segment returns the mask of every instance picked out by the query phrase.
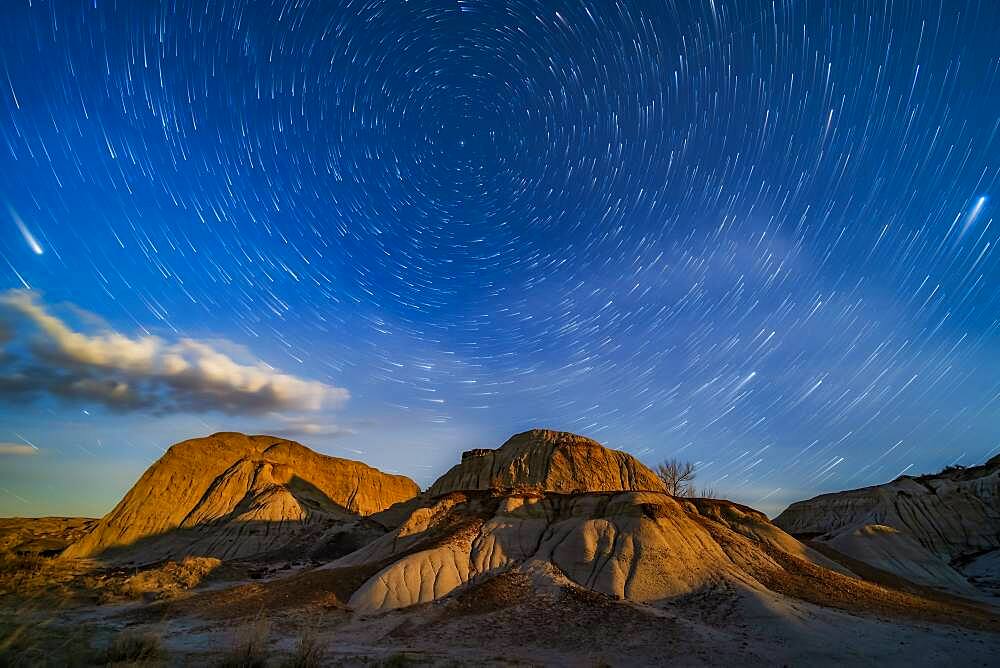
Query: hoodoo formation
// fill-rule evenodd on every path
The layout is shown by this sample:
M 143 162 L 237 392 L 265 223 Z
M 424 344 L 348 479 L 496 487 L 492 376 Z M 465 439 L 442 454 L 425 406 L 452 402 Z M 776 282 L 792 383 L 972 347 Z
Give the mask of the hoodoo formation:
M 655 474 L 628 454 L 610 450 L 589 439 L 562 432 L 534 430 L 513 437 L 499 449 L 467 452 L 461 462 L 434 483 L 417 508 L 392 532 L 322 568 L 335 572 L 370 573 L 350 594 L 348 605 L 359 610 L 398 608 L 435 600 L 461 589 L 475 586 L 502 574 L 516 572 L 548 586 L 572 586 L 631 601 L 650 602 L 666 600 L 723 583 L 736 588 L 761 591 L 813 574 L 815 578 L 850 580 L 843 569 L 774 526 L 762 513 L 727 501 L 703 499 L 678 499 L 667 495 Z
M 416 484 L 404 476 L 386 474 L 360 462 L 321 455 L 295 442 L 269 436 L 249 436 L 237 433 L 218 433 L 208 437 L 189 440 L 174 445 L 149 468 L 112 511 L 102 518 L 90 533 L 66 549 L 64 557 L 96 557 L 109 560 L 143 562 L 188 556 L 245 557 L 320 538 L 325 530 L 383 510 L 420 492 Z

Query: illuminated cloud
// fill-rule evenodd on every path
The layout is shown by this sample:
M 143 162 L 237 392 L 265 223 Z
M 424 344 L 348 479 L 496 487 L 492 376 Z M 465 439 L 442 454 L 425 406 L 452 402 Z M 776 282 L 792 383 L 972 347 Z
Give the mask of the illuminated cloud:
M 15 456 L 30 456 L 38 454 L 39 450 L 29 445 L 23 444 L 4 442 L 0 442 L 0 456 L 10 455 Z
M 5 352 L 0 351 L 0 396 L 28 399 L 44 395 L 101 403 L 116 410 L 152 410 L 157 412 L 218 411 L 234 414 L 256 414 L 279 410 L 313 411 L 340 405 L 350 397 L 345 389 L 283 373 L 257 359 L 236 361 L 232 346 L 186 338 L 173 342 L 151 335 L 133 337 L 105 329 L 94 333 L 78 331 L 50 312 L 34 292 L 13 290 L 0 294 L 0 331 L 6 332 Z

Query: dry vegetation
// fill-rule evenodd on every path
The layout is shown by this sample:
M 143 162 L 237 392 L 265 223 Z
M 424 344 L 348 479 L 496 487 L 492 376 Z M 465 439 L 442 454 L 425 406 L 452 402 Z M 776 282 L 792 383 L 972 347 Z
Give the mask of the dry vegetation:
M 210 557 L 186 557 L 180 562 L 169 561 L 158 567 L 138 572 L 121 583 L 118 589 L 122 596 L 129 598 L 158 599 L 173 598 L 197 586 L 221 565 L 221 560 Z
M 131 631 L 124 631 L 112 639 L 104 651 L 98 655 L 98 663 L 108 666 L 156 666 L 166 661 L 167 655 L 162 646 L 159 636 L 150 632 L 142 633 Z
M 307 626 L 301 632 L 291 655 L 281 664 L 283 668 L 318 668 L 328 664 L 327 660 L 328 656 L 326 645 L 322 639 L 318 629 L 313 626 Z
M 57 600 L 61 603 L 98 604 L 136 600 L 153 600 L 175 598 L 194 588 L 214 573 L 221 563 L 217 558 L 189 557 L 179 562 L 169 561 L 159 565 L 143 569 L 125 568 L 102 568 L 93 563 L 38 556 L 22 556 L 3 551 L 0 555 L 0 601 Z
M 227 653 L 223 655 L 217 663 L 218 668 L 265 668 L 268 661 L 268 640 L 270 629 L 268 621 L 262 615 L 239 628 L 235 633 L 232 644 Z

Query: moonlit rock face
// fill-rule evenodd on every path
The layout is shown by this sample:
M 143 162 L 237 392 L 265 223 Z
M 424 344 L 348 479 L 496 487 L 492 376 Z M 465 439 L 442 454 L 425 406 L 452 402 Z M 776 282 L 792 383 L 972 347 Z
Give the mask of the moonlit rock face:
M 839 567 L 775 527 L 763 514 L 727 501 L 703 499 L 680 500 L 661 492 L 633 492 L 510 495 L 504 496 L 456 492 L 436 499 L 416 512 L 393 532 L 322 568 L 345 569 L 354 574 L 370 567 L 370 576 L 350 595 L 349 607 L 364 612 L 408 607 L 433 601 L 506 572 L 558 574 L 558 583 L 636 602 L 658 602 L 721 584 L 765 590 L 764 582 L 779 583 L 783 573 L 778 561 L 787 559 L 810 564 L 816 577 L 847 581 Z
M 70 546 L 64 553 L 65 558 L 94 557 L 142 562 L 187 556 L 244 557 L 285 547 L 304 532 L 378 512 L 418 494 L 417 484 L 402 476 L 387 474 L 359 462 L 321 455 L 297 443 L 269 436 L 248 436 L 236 433 L 221 433 L 176 444 L 154 463 L 118 504 L 86 537 Z
M 430 496 L 438 496 L 452 491 L 529 489 L 534 491 L 563 493 L 621 491 L 665 491 L 663 484 L 653 472 L 629 454 L 608 449 L 591 439 L 566 432 L 536 429 L 513 436 L 497 450 L 475 450 L 465 453 L 461 462 L 436 481 L 429 490 Z
M 912 580 L 964 594 L 972 592 L 960 571 L 972 560 L 1000 552 L 1000 457 L 995 457 L 984 465 L 963 469 L 947 470 L 937 475 L 901 477 L 887 484 L 825 495 L 792 504 L 774 520 L 775 524 L 792 534 L 810 535 L 851 557 Z M 1000 569 L 992 568 L 989 579 L 1000 582 Z

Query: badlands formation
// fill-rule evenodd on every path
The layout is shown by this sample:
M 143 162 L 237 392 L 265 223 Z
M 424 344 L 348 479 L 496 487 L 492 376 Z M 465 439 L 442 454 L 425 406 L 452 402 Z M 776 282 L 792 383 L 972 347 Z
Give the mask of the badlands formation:
M 98 522 L 69 521 L 75 539 L 55 562 L 75 575 L 61 579 L 59 591 L 84 597 L 53 619 L 49 604 L 31 607 L 45 596 L 0 590 L 0 654 L 33 636 L 86 625 L 97 646 L 115 647 L 116 634 L 153 629 L 174 665 L 214 663 L 248 636 L 276 662 L 301 647 L 306 633 L 324 661 L 291 665 L 402 665 L 638 665 L 925 664 L 945 661 L 988 666 L 1000 650 L 998 610 L 956 582 L 946 591 L 917 571 L 859 553 L 844 542 L 858 533 L 887 533 L 888 513 L 872 515 L 870 498 L 829 503 L 818 499 L 791 507 L 778 526 L 758 511 L 725 500 L 671 497 L 657 476 L 632 456 L 568 432 L 535 430 L 516 435 L 497 449 L 473 449 L 423 493 L 406 477 L 385 474 L 363 464 L 320 455 L 298 444 L 273 437 L 225 433 L 177 444 L 149 469 L 113 510 Z M 988 486 L 971 478 L 913 484 L 936 489 L 942 499 L 918 502 L 925 511 L 941 514 L 950 506 L 945 489 L 962 488 L 963 514 L 976 505 L 965 497 Z M 937 537 L 935 547 L 991 545 L 985 523 L 978 534 L 964 524 Z M 121 602 L 121 592 L 140 592 L 143 604 L 97 606 L 104 599 Z M 930 551 L 925 536 L 907 530 L 906 549 Z M 897 499 L 894 503 L 908 519 L 914 512 Z M 997 520 L 985 511 L 972 523 Z M 815 539 L 803 542 L 780 527 Z M 261 620 L 272 630 L 265 643 Z M 59 636 L 48 647 L 66 647 Z M 109 595 L 107 582 L 121 584 Z
M 152 465 L 121 501 L 85 537 L 69 546 L 62 556 L 68 558 L 92 557 L 111 562 L 147 563 L 190 556 L 200 556 L 230 559 L 259 555 L 295 545 L 309 549 L 329 530 L 355 521 L 415 496 L 420 489 L 408 477 L 386 474 L 359 462 L 321 455 L 297 443 L 268 436 L 248 436 L 236 433 L 220 433 L 175 444 Z
M 324 567 L 331 570 L 368 567 L 374 572 L 346 601 L 351 608 L 365 611 L 404 607 L 436 600 L 464 586 L 474 585 L 511 570 L 543 582 L 570 582 L 579 587 L 618 599 L 645 602 L 681 596 L 723 582 L 739 587 L 762 587 L 780 571 L 782 559 L 800 560 L 803 566 L 840 570 L 835 564 L 773 526 L 762 513 L 732 503 L 704 499 L 688 500 L 669 497 L 657 476 L 628 454 L 607 449 L 592 440 L 564 432 L 537 430 L 511 437 L 500 449 L 467 451 L 460 463 L 434 483 L 409 516 L 388 534 Z
M 903 476 L 887 484 L 824 495 L 792 504 L 775 519 L 775 524 L 791 534 L 810 539 L 817 548 L 829 553 L 834 550 L 850 558 L 915 582 L 966 596 L 1000 596 L 1000 455 L 978 467 L 951 467 L 935 475 Z

